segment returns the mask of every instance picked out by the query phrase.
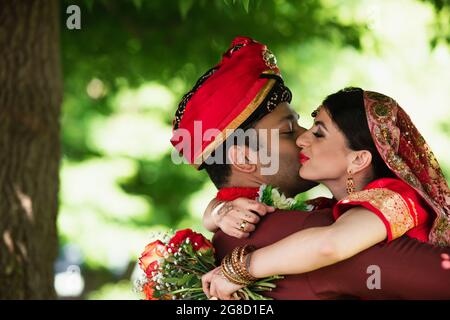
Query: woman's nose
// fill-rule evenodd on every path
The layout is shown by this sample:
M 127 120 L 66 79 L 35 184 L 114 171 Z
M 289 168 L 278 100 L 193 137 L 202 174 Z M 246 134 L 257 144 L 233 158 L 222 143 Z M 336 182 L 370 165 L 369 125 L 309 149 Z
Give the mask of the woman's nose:
M 307 146 L 309 144 L 308 131 L 306 131 L 301 134 L 300 134 L 296 140 L 296 145 L 301 148 L 303 148 Z

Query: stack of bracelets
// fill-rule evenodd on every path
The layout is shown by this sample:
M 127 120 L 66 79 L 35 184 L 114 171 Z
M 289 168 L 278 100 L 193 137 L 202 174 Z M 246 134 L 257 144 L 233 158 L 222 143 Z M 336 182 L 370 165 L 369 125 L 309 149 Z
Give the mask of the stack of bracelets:
M 221 270 L 226 279 L 235 284 L 243 286 L 247 286 L 253 283 L 259 279 L 254 277 L 249 273 L 248 268 L 247 261 L 249 261 L 249 254 L 256 249 L 252 246 L 245 245 L 245 246 L 236 248 L 222 260 L 221 266 Z

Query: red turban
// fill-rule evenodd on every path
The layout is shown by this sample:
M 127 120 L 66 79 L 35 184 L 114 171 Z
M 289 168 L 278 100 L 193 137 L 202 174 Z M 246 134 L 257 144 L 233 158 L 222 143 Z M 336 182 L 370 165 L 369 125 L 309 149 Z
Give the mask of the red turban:
M 224 54 L 220 63 L 205 73 L 197 82 L 193 89 L 184 96 L 179 105 L 173 123 L 173 135 L 170 142 L 184 157 L 188 162 L 198 168 L 210 155 L 219 146 L 240 126 L 262 108 L 266 108 L 266 113 L 271 112 L 278 103 L 285 101 L 290 102 L 291 96 L 290 91 L 283 84 L 276 62 L 275 56 L 268 50 L 266 46 L 248 37 L 238 37 L 233 40 L 230 47 Z M 270 92 L 280 85 L 283 89 L 280 94 L 276 94 L 276 99 L 267 99 Z

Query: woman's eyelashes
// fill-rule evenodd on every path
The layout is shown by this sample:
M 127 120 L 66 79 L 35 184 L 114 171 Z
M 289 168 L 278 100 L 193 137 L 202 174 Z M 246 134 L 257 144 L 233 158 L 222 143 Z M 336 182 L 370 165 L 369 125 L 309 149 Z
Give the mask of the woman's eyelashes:
M 325 136 L 319 131 L 315 131 L 317 132 L 312 132 L 312 134 L 317 138 L 321 138 Z

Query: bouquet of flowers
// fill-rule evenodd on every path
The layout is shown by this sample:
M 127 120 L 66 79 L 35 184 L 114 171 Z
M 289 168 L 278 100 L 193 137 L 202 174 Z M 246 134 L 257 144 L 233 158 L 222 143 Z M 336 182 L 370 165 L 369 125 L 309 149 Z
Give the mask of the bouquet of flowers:
M 167 234 L 161 239 L 154 241 L 147 245 L 139 260 L 139 265 L 145 274 L 145 278 L 139 283 L 140 289 L 144 294 L 147 300 L 206 300 L 207 298 L 202 289 L 201 276 L 215 268 L 214 249 L 210 241 L 200 234 L 192 231 L 191 229 L 184 229 L 176 232 L 173 236 Z M 269 291 L 277 286 L 270 281 L 281 279 L 281 276 L 274 276 L 262 279 L 245 288 L 241 289 L 235 294 L 237 298 L 249 300 L 267 300 L 271 298 L 265 297 L 257 292 Z

